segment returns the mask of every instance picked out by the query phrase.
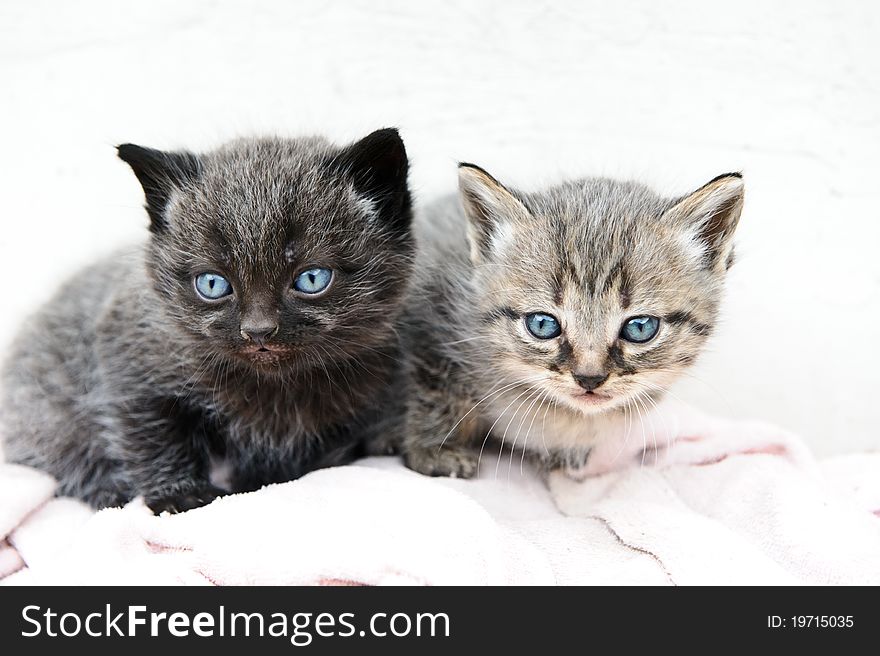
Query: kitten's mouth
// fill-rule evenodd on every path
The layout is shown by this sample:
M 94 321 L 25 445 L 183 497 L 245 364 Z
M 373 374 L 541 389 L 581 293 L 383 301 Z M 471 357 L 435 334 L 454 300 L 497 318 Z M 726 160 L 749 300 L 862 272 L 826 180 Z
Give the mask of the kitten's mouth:
M 285 359 L 289 356 L 289 352 L 286 348 L 270 345 L 249 345 L 239 349 L 238 355 L 249 362 L 256 364 L 275 364 Z
M 602 405 L 612 400 L 612 396 L 610 394 L 590 391 L 589 391 L 572 394 L 572 396 L 578 403 L 591 406 Z

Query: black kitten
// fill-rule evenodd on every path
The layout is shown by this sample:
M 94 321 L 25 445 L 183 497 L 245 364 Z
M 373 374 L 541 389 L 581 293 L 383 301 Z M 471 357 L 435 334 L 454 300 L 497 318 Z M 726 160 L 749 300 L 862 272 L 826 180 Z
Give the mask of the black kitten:
M 96 507 L 115 506 L 141 494 L 153 511 L 182 511 L 206 504 L 223 492 L 209 482 L 209 456 L 223 454 L 231 465 L 231 490 L 244 491 L 295 478 L 315 468 L 344 463 L 356 455 L 361 444 L 381 432 L 380 421 L 394 396 L 389 388 L 397 373 L 398 341 L 393 326 L 412 265 L 411 202 L 407 184 L 408 160 L 397 130 L 385 128 L 344 149 L 319 138 L 240 140 L 205 155 L 166 153 L 127 144 L 117 149 L 144 187 L 151 234 L 145 248 L 111 257 L 77 275 L 22 329 L 4 369 L 4 431 L 6 459 L 44 469 L 60 481 L 59 493 L 79 497 Z

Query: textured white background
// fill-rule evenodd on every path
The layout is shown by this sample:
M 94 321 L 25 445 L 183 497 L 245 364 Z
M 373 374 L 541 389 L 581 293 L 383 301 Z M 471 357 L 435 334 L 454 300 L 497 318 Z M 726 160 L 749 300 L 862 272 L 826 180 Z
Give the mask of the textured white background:
M 742 169 L 747 178 L 748 199 L 739 237 L 739 261 L 731 276 L 724 324 L 695 372 L 676 393 L 720 414 L 766 418 L 801 432 L 820 454 L 880 446 L 877 422 L 880 321 L 880 211 L 880 3 L 843 1 L 685 3 L 550 1 L 510 2 L 178 2 L 3 0 L 0 4 L 0 217 L 0 269 L 4 308 L 0 345 L 5 345 L 23 314 L 45 299 L 62 277 L 98 254 L 145 235 L 141 192 L 131 172 L 114 157 L 113 145 L 127 140 L 159 147 L 208 147 L 236 134 L 322 132 L 341 142 L 386 125 L 400 126 L 412 158 L 414 188 L 422 200 L 453 189 L 456 160 L 475 160 L 512 185 L 531 188 L 567 177 L 600 174 L 639 177 L 671 193 L 685 192 L 723 171 Z

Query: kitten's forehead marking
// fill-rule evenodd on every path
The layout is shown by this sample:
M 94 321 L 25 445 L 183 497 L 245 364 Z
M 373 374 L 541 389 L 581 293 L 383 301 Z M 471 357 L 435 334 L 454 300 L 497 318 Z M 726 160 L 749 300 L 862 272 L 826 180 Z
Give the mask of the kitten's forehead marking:
M 287 263 L 291 264 L 295 261 L 296 257 L 296 246 L 294 242 L 289 242 L 285 247 L 283 253 L 284 258 Z
M 622 304 L 625 307 L 629 305 L 631 292 L 631 285 L 624 255 L 622 256 L 611 265 L 602 279 L 596 283 L 595 287 L 599 296 L 607 296 L 612 290 L 616 288 Z
M 351 202 L 358 212 L 370 223 L 374 222 L 378 217 L 378 210 L 375 201 L 365 196 L 358 193 L 353 186 L 350 186 L 348 191 Z

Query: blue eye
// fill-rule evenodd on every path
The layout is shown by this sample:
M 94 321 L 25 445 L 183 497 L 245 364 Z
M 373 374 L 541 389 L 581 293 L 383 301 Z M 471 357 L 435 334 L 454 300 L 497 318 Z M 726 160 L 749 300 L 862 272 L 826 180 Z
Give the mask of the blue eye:
M 528 330 L 533 336 L 539 339 L 551 339 L 561 335 L 561 328 L 557 319 L 549 314 L 541 313 L 532 313 L 525 316 L 525 323 Z
M 223 277 L 214 273 L 205 273 L 198 275 L 195 279 L 195 287 L 200 296 L 208 300 L 216 300 L 226 296 L 232 293 L 232 288 L 230 283 Z
M 644 343 L 649 341 L 655 337 L 659 329 L 660 323 L 658 318 L 650 316 L 642 316 L 638 317 L 634 317 L 626 321 L 621 329 L 620 336 L 624 340 L 635 343 Z
M 311 295 L 316 295 L 326 290 L 329 286 L 333 277 L 333 272 L 329 269 L 321 267 L 317 267 L 301 272 L 296 278 L 293 285 L 296 290 L 304 294 Z

